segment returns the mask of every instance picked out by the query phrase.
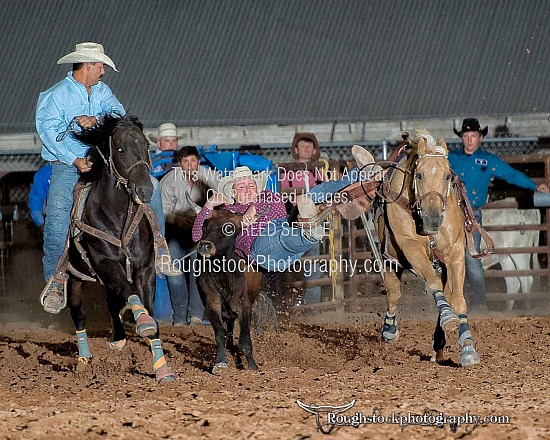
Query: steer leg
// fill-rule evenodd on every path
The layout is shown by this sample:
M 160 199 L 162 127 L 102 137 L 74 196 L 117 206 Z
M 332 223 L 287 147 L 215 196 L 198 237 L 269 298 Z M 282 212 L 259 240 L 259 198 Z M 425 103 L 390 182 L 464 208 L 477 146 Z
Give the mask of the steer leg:
M 236 314 L 232 314 L 226 321 L 227 334 L 226 345 L 227 350 L 234 356 L 236 364 L 236 368 L 241 369 L 243 368 L 243 365 L 238 348 L 234 342 L 234 326 L 237 316 Z
M 251 331 L 252 308 L 251 304 L 248 302 L 243 305 L 240 318 L 240 326 L 239 345 L 241 349 L 247 360 L 249 369 L 256 371 L 258 367 L 253 357 L 252 348 Z
M 220 374 L 228 368 L 228 361 L 226 347 L 228 338 L 228 334 L 222 319 L 221 308 L 221 304 L 218 303 L 215 311 L 211 307 L 207 307 L 206 312 L 206 316 L 213 328 L 217 349 L 215 364 L 212 370 L 212 374 Z

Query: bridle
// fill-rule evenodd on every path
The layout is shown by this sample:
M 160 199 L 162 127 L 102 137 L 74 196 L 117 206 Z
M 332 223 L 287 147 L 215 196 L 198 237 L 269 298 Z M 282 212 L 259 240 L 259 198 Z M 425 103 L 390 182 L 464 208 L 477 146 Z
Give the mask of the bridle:
M 442 211 L 446 210 L 448 198 L 451 190 L 451 178 L 448 179 L 446 191 L 444 195 L 437 191 L 428 191 L 427 193 L 420 195 L 418 190 L 417 177 L 416 171 L 413 175 L 413 189 L 415 197 L 415 201 L 412 207 L 420 212 L 421 212 L 421 204 L 424 199 L 430 196 L 436 196 L 441 200 L 443 207 Z M 418 169 L 418 165 L 420 161 L 426 158 L 443 158 L 447 159 L 447 154 L 443 148 L 436 146 L 436 153 L 428 153 L 418 156 L 415 162 L 415 170 Z
M 133 190 L 129 187 L 128 183 L 129 183 L 128 179 L 121 174 L 115 165 L 112 159 L 113 155 L 113 145 L 112 138 L 114 133 L 109 136 L 109 154 L 107 159 L 100 149 L 101 148 L 96 147 L 96 150 L 99 154 L 105 164 L 108 168 L 110 174 L 113 174 L 116 179 L 115 185 L 118 189 L 122 185 L 129 194 L 133 194 Z M 142 165 L 146 167 L 148 173 L 151 168 L 150 160 L 146 161 L 141 159 L 135 163 L 128 168 L 123 169 L 125 175 L 128 176 L 131 170 L 136 167 Z
M 113 155 L 113 145 L 112 138 L 118 129 L 117 127 L 109 137 L 109 154 L 107 159 L 99 147 L 95 146 L 97 152 L 98 152 L 104 163 L 108 168 L 110 174 L 114 175 L 116 179 L 116 183 L 115 185 L 118 189 L 122 185 L 129 194 L 132 195 L 133 191 L 128 185 L 129 181 L 119 171 L 116 167 L 112 159 Z M 78 133 L 77 126 L 78 117 L 74 117 L 63 132 L 59 133 L 55 140 L 58 142 L 64 140 L 69 133 Z M 139 160 L 128 168 L 123 170 L 125 175 L 129 175 L 130 172 L 134 167 L 142 165 L 146 166 L 148 172 L 150 171 L 152 166 L 150 156 L 147 161 L 141 159 Z

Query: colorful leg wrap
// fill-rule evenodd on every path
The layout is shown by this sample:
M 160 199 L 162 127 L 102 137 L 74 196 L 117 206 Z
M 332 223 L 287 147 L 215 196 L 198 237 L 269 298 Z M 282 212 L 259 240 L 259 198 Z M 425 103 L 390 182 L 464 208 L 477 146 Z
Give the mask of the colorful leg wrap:
M 153 364 L 155 372 L 160 368 L 167 364 L 163 354 L 162 344 L 160 339 L 152 339 L 150 342 L 151 350 L 153 358 Z
M 434 299 L 437 307 L 440 319 L 440 324 L 444 331 L 450 331 L 454 330 L 458 327 L 459 323 L 458 318 L 452 309 L 449 303 L 447 302 L 443 292 L 440 290 L 436 290 L 433 294 Z
M 130 305 L 135 321 L 137 321 L 139 316 L 145 313 L 145 314 L 149 314 L 146 309 L 145 309 L 138 296 L 136 295 L 131 295 L 128 299 L 128 304 Z
M 79 357 L 87 358 L 91 358 L 93 356 L 92 355 L 89 349 L 88 339 L 86 330 L 85 329 L 80 331 L 76 331 L 76 335 L 78 347 Z

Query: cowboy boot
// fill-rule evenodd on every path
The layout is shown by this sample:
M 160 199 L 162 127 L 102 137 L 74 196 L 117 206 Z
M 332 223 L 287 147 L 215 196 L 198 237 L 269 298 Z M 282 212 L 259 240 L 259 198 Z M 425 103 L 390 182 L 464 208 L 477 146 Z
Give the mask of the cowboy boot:
M 377 175 L 383 171 L 382 167 L 376 164 L 373 155 L 367 150 L 363 147 L 358 145 L 354 145 L 351 151 L 353 156 L 356 161 L 358 167 L 364 175 L 358 180 L 378 180 Z
M 57 314 L 67 305 L 67 285 L 68 275 L 63 272 L 56 272 L 48 281 L 40 296 L 40 301 L 43 306 L 45 311 L 52 314 Z
M 321 225 L 317 219 L 317 209 L 312 199 L 307 194 L 303 194 L 297 197 L 297 205 L 299 213 L 299 219 L 298 217 L 299 224 L 302 228 L 302 232 L 305 238 L 313 242 L 319 242 L 325 235 L 325 228 L 324 223 Z

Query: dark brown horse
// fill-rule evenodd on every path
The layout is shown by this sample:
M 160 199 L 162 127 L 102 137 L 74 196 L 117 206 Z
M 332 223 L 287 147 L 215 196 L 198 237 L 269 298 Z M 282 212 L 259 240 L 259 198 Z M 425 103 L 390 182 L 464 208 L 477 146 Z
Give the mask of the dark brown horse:
M 442 138 L 437 145 L 429 132 L 420 128 L 416 133 L 420 140 L 417 145 L 413 145 L 407 155 L 384 184 L 383 189 L 386 201 L 378 228 L 382 246 L 385 252 L 401 263 L 402 267 L 412 267 L 415 273 L 426 281 L 428 291 L 434 297 L 438 310 L 438 318 L 433 343 L 437 361 L 443 361 L 443 350 L 446 343 L 445 332 L 459 330 L 459 343 L 461 351 L 461 366 L 476 365 L 481 361 L 474 348 L 474 340 L 468 324 L 463 288 L 465 273 L 465 240 L 464 217 L 457 202 L 457 198 L 452 189 L 452 175 L 447 155 L 447 146 Z M 395 341 L 399 335 L 395 314 L 401 294 L 400 280 L 403 268 L 398 271 L 388 271 L 383 274 L 387 291 L 387 310 L 382 330 L 383 338 L 389 342 Z M 443 264 L 443 278 L 436 268 L 439 264 Z
M 126 345 L 126 334 L 118 312 L 127 304 L 131 307 L 136 323 L 136 333 L 147 338 L 153 355 L 153 368 L 158 382 L 174 380 L 175 376 L 166 362 L 161 344 L 157 322 L 152 316 L 155 287 L 155 260 L 154 237 L 152 225 L 156 220 L 147 204 L 153 195 L 153 184 L 149 175 L 150 165 L 148 143 L 138 119 L 132 116 L 118 117 L 106 116 L 100 125 L 73 136 L 90 146 L 89 154 L 94 165 L 88 176 L 83 176 L 88 181 L 84 187 L 81 182 L 77 185 L 75 207 L 79 205 L 80 192 L 86 200 L 72 222 L 78 234 L 71 237 L 69 251 L 69 271 L 76 275 L 88 274 L 100 280 L 105 285 L 107 305 L 112 319 L 113 330 L 109 344 L 111 348 L 120 350 Z M 81 281 L 72 277 L 69 284 L 68 301 L 71 316 L 76 327 L 80 361 L 86 364 L 91 357 L 85 328 L 86 316 L 82 303 Z

